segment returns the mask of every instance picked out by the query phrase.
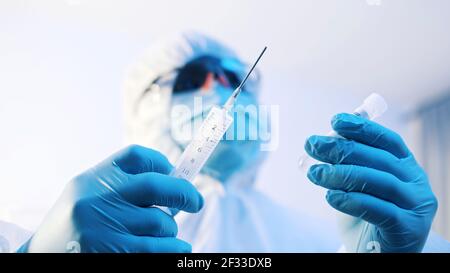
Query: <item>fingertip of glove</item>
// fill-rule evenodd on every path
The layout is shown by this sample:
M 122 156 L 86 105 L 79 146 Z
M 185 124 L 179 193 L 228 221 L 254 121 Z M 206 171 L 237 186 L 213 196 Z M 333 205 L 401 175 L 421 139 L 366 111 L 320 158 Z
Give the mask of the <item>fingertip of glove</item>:
M 176 244 L 176 248 L 172 251 L 175 253 L 192 253 L 192 248 L 191 244 L 183 240 L 174 238 Z
M 326 180 L 326 176 L 330 174 L 333 170 L 333 166 L 328 164 L 317 164 L 312 166 L 311 166 L 308 172 L 307 176 L 314 184 L 318 185 L 323 184 Z
M 332 128 L 336 131 L 339 132 L 339 131 L 352 130 L 358 129 L 364 122 L 365 120 L 362 118 L 357 116 L 357 115 L 346 113 L 339 113 L 332 118 L 331 123 Z
M 338 127 L 342 125 L 342 122 L 349 121 L 351 121 L 351 119 L 353 115 L 346 113 L 339 113 L 335 115 L 334 115 L 331 120 L 331 124 L 333 128 Z
M 195 189 L 196 193 L 194 194 L 197 196 L 191 199 L 192 201 L 190 206 L 188 207 L 190 208 L 186 208 L 186 211 L 192 213 L 196 213 L 200 211 L 203 208 L 204 204 L 204 199 L 200 192 L 199 193 L 197 189 Z
M 204 205 L 204 199 L 203 197 L 199 192 L 198 197 L 198 208 L 196 212 L 200 211 L 203 207 Z
M 319 167 L 319 165 L 312 165 L 309 169 L 307 175 L 308 179 L 315 184 L 318 184 L 317 175 L 317 170 Z
M 185 243 L 181 250 L 182 253 L 192 253 L 192 248 L 191 244 L 185 242 Z
M 318 142 L 318 137 L 317 135 L 313 135 L 309 137 L 308 138 L 305 143 L 304 147 L 305 151 L 306 151 L 310 154 L 312 153 L 314 149 L 314 145 Z
M 328 190 L 326 196 L 326 198 L 329 204 L 336 207 L 337 206 L 338 208 L 341 204 L 344 198 L 346 193 L 344 191 L 336 190 Z

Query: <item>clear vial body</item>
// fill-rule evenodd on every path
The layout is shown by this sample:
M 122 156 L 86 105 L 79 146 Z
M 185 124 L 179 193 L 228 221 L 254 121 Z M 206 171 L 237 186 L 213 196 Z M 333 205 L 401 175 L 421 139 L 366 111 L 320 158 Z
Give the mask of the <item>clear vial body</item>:
M 353 111 L 353 114 L 360 116 L 367 119 L 372 120 L 382 115 L 386 111 L 388 107 L 383 97 L 377 93 L 373 93 L 367 97 L 362 104 Z M 315 164 L 319 164 L 319 161 L 311 157 L 305 152 L 300 156 L 298 164 L 299 168 L 306 174 L 311 166 Z M 337 137 L 341 137 L 334 131 L 332 131 L 327 134 L 327 136 Z

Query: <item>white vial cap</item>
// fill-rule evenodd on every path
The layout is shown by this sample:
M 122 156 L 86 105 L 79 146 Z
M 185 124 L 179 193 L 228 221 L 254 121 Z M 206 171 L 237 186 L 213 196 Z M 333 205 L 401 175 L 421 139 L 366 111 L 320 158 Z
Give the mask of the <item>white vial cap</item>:
M 367 115 L 370 120 L 374 119 L 382 115 L 388 108 L 387 104 L 383 97 L 380 95 L 376 93 L 372 93 L 366 98 L 361 106 L 357 108 L 356 112 L 360 113 L 363 112 Z

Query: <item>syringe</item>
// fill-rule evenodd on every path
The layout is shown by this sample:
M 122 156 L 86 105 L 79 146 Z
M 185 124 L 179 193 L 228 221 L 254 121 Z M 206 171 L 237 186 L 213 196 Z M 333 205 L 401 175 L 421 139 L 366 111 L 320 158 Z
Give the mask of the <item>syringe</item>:
M 353 112 L 354 115 L 360 116 L 367 119 L 372 120 L 382 115 L 386 111 L 388 107 L 383 97 L 376 93 L 372 93 L 364 100 L 363 104 L 356 108 Z M 308 155 L 308 154 L 304 153 L 299 160 L 299 168 L 306 174 L 311 166 L 315 164 L 321 163 Z M 332 131 L 327 134 L 327 136 L 340 137 L 335 131 Z
M 213 106 L 201 125 L 198 132 L 194 135 L 193 139 L 188 145 L 177 161 L 170 175 L 176 177 L 192 181 L 200 171 L 214 150 L 233 121 L 233 117 L 230 111 L 243 87 L 250 75 L 265 52 L 267 47 L 264 48 L 255 62 L 245 77 L 239 85 L 234 91 L 223 106 Z M 173 215 L 177 213 L 177 210 L 163 207 L 158 207 L 167 213 Z

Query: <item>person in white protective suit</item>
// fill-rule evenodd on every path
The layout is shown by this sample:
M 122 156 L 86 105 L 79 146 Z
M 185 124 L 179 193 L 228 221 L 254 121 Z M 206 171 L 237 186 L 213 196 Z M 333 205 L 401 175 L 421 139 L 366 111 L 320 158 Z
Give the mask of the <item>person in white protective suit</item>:
M 257 173 L 266 153 L 260 150 L 259 140 L 222 140 L 199 175 L 192 181 L 205 198 L 204 208 L 196 214 L 179 213 L 175 218 L 179 226 L 179 236 L 192 244 L 194 252 L 330 252 L 335 252 L 339 246 L 338 238 L 317 220 L 286 209 L 273 201 L 255 188 Z M 248 66 L 230 49 L 210 37 L 194 32 L 188 32 L 171 36 L 153 45 L 147 53 L 145 58 L 132 70 L 126 83 L 125 101 L 127 142 L 143 145 L 161 151 L 174 164 L 189 141 L 189 137 L 182 139 L 174 133 L 183 127 L 207 114 L 211 106 L 223 104 L 248 70 Z M 258 77 L 252 77 L 247 83 L 236 104 L 245 106 L 258 104 Z M 193 118 L 175 114 L 171 111 L 178 105 L 186 105 L 194 111 L 195 98 L 201 98 L 203 107 L 200 113 L 195 113 Z M 259 122 L 257 117 L 250 113 L 247 122 Z
M 204 201 L 192 185 L 186 181 L 167 176 L 170 165 L 162 154 L 140 146 L 132 145 L 78 176 L 72 181 L 28 242 L 31 234 L 15 225 L 0 221 L 0 252 L 15 251 L 22 243 L 21 252 L 190 252 L 190 246 L 176 238 L 176 226 L 171 217 L 151 205 L 171 206 L 196 214 L 179 213 L 174 217 L 178 224 L 178 238 L 192 244 L 193 252 L 336 252 L 341 244 L 337 236 L 317 219 L 282 207 L 260 192 L 255 187 L 258 170 L 266 154 L 260 149 L 260 141 L 246 136 L 243 140 L 222 140 L 202 171 L 192 182 L 204 197 Z M 195 32 L 190 32 L 170 37 L 156 44 L 149 50 L 148 55 L 131 73 L 126 85 L 125 104 L 128 141 L 161 151 L 173 164 L 190 141 L 189 124 L 198 122 L 212 105 L 222 104 L 243 77 L 248 68 L 233 51 L 213 39 Z M 258 76 L 249 81 L 237 101 L 238 105 L 258 107 Z M 450 244 L 431 231 L 424 247 L 416 250 L 426 252 L 450 252 Z M 360 241 L 363 234 L 351 224 L 356 217 L 344 223 L 348 232 L 341 237 L 346 245 L 348 251 L 360 251 L 351 246 Z M 245 117 L 245 123 L 238 123 L 230 131 L 246 131 L 241 127 L 255 122 L 260 126 L 267 126 L 253 111 L 245 112 L 245 108 L 236 107 L 236 115 Z M 193 116 L 176 111 L 181 104 L 194 112 Z M 403 233 L 397 233 L 394 240 L 408 246 Z M 422 228 L 403 221 L 402 227 Z M 203 107 L 195 107 L 200 97 Z M 155 189 L 160 195 L 145 190 Z M 135 232 L 143 236 L 137 241 Z M 317 184 L 321 172 L 316 172 Z M 161 231 L 166 238 L 161 238 Z
M 31 236 L 31 232 L 28 231 L 12 223 L 7 222 L 0 220 L 0 253 L 6 253 L 14 251 L 18 248 Z

